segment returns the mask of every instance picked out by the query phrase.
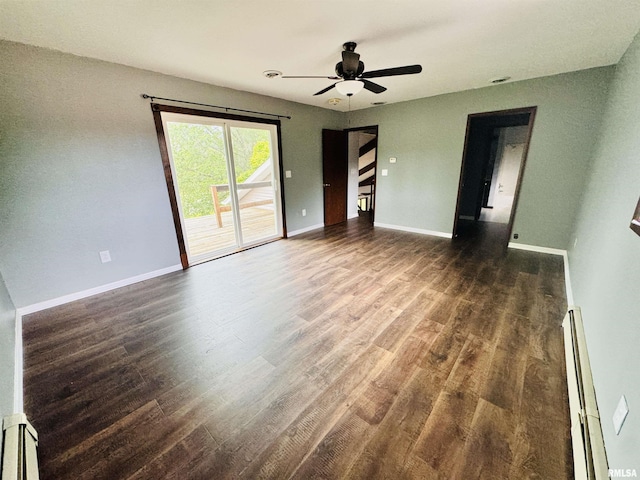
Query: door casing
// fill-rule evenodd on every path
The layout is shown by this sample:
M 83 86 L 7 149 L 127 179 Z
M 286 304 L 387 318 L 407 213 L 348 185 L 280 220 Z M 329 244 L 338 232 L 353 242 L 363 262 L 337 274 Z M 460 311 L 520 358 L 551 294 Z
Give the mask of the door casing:
M 460 174 L 456 207 L 454 220 L 453 237 L 457 237 L 459 233 L 459 217 L 464 193 L 466 169 L 472 157 L 471 146 L 475 133 L 473 127 L 478 121 L 493 127 L 504 127 L 518 125 L 522 125 L 520 118 L 524 115 L 528 115 L 528 128 L 527 137 L 521 162 L 512 206 L 507 229 L 507 243 L 511 236 L 521 186 L 535 120 L 536 106 L 472 114 L 468 116 L 462 162 Z M 481 209 L 482 199 L 482 188 L 479 188 L 477 203 Z M 484 179 L 485 175 L 483 170 L 479 178 Z M 487 144 L 487 156 L 491 145 Z M 487 167 L 485 162 L 483 169 Z

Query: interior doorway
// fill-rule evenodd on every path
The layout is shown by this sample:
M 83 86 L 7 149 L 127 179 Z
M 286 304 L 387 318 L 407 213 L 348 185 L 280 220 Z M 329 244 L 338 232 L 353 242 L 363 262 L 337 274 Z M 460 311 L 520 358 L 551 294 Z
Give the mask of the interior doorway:
M 349 174 L 348 197 L 348 218 L 363 217 L 373 224 L 375 214 L 376 180 L 378 136 L 378 126 L 371 126 L 348 130 L 348 150 Z
M 154 112 L 161 150 L 183 267 L 187 267 L 282 237 L 284 233 L 278 133 L 278 123 L 232 116 L 219 117 L 209 112 L 163 106 Z
M 373 224 L 375 211 L 375 193 L 378 135 L 378 126 L 370 126 L 344 130 L 334 130 L 322 129 L 323 153 L 324 225 L 328 226 L 343 222 L 350 218 L 363 217 Z
M 518 197 L 533 127 L 536 106 L 513 110 L 475 114 L 469 115 L 462 164 L 453 234 L 455 238 L 463 237 L 480 223 L 502 224 L 504 233 L 504 246 L 508 245 L 516 210 Z

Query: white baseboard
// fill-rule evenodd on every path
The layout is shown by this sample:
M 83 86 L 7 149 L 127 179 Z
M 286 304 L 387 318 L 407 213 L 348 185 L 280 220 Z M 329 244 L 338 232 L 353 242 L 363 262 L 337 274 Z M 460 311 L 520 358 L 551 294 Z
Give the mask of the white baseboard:
M 566 254 L 566 250 L 537 246 L 510 242 L 507 247 L 510 248 L 541 253 L 551 254 L 556 255 L 563 256 Z
M 349 219 L 358 218 L 359 216 L 359 214 L 357 213 L 353 214 L 352 214 L 347 217 L 348 221 Z
M 416 228 L 389 224 L 374 222 L 374 226 L 377 227 L 390 229 L 426 235 L 434 236 L 452 239 L 452 233 L 442 232 Z
M 536 246 L 509 242 L 508 247 L 510 248 L 554 255 L 558 255 L 563 257 L 565 280 L 566 297 L 568 305 L 573 305 L 574 301 L 570 277 L 568 255 L 567 250 Z
M 13 413 L 20 413 L 24 411 L 23 388 L 24 360 L 23 352 L 22 329 L 22 315 L 16 311 L 15 324 L 15 336 L 14 359 L 14 388 L 13 409 Z
M 182 265 L 175 265 L 173 266 L 157 270 L 104 285 L 38 303 L 23 307 L 17 308 L 17 313 L 22 316 L 26 315 L 64 304 L 68 303 L 129 285 L 177 271 L 182 270 Z
M 317 224 L 309 227 L 305 227 L 305 228 L 293 231 L 287 232 L 287 236 L 288 238 L 305 233 L 309 232 L 310 231 L 322 228 L 324 228 L 324 224 Z
M 477 219 L 473 216 L 465 215 L 461 215 L 457 218 L 464 220 L 470 220 L 474 221 Z

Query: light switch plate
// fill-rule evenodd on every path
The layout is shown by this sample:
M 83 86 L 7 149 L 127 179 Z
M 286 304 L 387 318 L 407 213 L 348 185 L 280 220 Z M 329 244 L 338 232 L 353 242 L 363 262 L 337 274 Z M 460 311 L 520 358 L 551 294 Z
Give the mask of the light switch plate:
M 107 251 L 103 251 L 99 252 L 100 258 L 102 263 L 107 263 L 111 261 L 111 258 L 110 253 L 107 249 Z
M 388 170 L 386 169 L 382 169 L 381 171 L 381 175 L 384 176 L 388 176 Z
M 292 172 L 290 170 L 286 170 L 285 173 L 285 177 L 287 178 L 291 178 L 292 176 Z
M 617 435 L 620 433 L 621 429 L 629 411 L 625 396 L 622 395 L 619 402 L 613 415 L 613 422 L 615 431 Z

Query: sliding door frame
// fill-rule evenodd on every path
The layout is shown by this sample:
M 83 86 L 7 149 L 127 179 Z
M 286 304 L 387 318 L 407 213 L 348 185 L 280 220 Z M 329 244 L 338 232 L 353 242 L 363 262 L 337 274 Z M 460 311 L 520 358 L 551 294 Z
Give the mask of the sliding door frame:
M 162 112 L 190 115 L 232 121 L 275 125 L 276 129 L 278 156 L 278 163 L 277 167 L 279 180 L 278 184 L 280 200 L 280 207 L 282 219 L 282 238 L 287 238 L 284 185 L 284 174 L 282 157 L 281 124 L 280 120 L 244 116 L 176 106 L 152 103 L 151 107 L 154 119 L 167 188 L 179 249 L 181 265 L 185 269 L 190 268 L 185 239 L 185 234 L 182 227 L 179 205 L 171 165 L 170 156 L 167 146 L 167 140 L 163 125 Z

